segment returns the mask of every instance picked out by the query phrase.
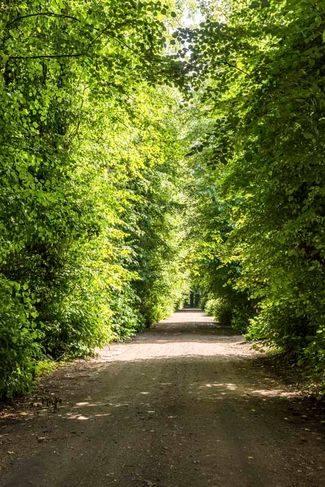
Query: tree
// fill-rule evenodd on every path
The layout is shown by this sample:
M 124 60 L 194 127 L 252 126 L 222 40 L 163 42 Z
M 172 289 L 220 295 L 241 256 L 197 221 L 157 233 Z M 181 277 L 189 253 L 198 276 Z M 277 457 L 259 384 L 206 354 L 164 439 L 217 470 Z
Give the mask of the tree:
M 8 396 L 28 390 L 44 361 L 70 356 L 84 356 L 93 352 L 94 348 L 108 340 L 123 338 L 150 321 L 160 317 L 179 300 L 181 291 L 168 289 L 179 285 L 177 281 L 164 282 L 164 286 L 146 306 L 145 316 L 139 294 L 139 282 L 149 274 L 148 283 L 143 285 L 144 293 L 150 281 L 156 287 L 177 251 L 174 241 L 178 220 L 173 214 L 176 173 L 172 149 L 170 132 L 162 127 L 159 116 L 175 118 L 163 110 L 164 102 L 172 110 L 172 94 L 157 86 L 165 81 L 161 68 L 166 22 L 174 17 L 170 1 L 124 1 L 33 0 L 28 2 L 14 1 L 1 4 L 1 71 L 0 100 L 2 108 L 0 123 L 1 143 L 0 278 L 2 302 L 0 312 L 0 394 Z M 163 242 L 155 242 L 153 256 L 165 248 L 169 251 L 160 253 L 158 271 L 152 268 L 154 259 L 142 236 L 144 226 L 151 240 L 158 234 Z M 166 212 L 165 222 L 156 222 L 162 213 L 152 211 L 163 200 Z M 158 192 L 162 190 L 163 172 L 167 175 L 169 185 L 163 197 Z M 168 306 L 160 310 L 164 297 L 168 297 Z M 141 216 L 133 222 L 133 214 L 138 211 Z M 146 273 L 138 267 L 149 267 Z M 144 191 L 146 184 L 154 187 Z

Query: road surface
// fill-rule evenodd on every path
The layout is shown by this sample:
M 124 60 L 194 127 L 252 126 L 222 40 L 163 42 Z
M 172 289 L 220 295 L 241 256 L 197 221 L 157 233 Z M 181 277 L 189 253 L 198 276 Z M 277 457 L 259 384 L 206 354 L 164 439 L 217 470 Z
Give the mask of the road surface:
M 208 487 L 325 487 L 325 468 L 324 425 L 314 414 L 309 402 L 301 399 L 295 390 L 285 385 L 257 359 L 257 355 L 243 339 L 226 328 L 219 327 L 200 311 L 189 310 L 178 313 L 127 343 L 113 345 L 104 349 L 96 360 L 80 361 L 59 369 L 41 383 L 37 396 L 13 412 L 8 408 L 3 416 L 0 434 L 2 487 Z

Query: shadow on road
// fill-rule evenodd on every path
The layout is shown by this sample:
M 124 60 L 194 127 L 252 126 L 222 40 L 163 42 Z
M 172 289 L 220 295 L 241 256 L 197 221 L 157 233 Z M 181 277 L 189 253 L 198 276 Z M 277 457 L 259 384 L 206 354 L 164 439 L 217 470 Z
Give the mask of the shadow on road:
M 55 413 L 49 406 L 27 410 L 20 421 L 3 423 L 0 438 L 6 456 L 11 458 L 2 479 L 2 487 L 102 487 L 106 486 L 131 487 L 319 487 L 325 484 L 322 462 L 325 453 L 323 427 L 315 412 L 313 403 L 300 397 L 293 388 L 289 388 L 256 361 L 257 353 L 229 328 L 220 327 L 200 312 L 186 310 L 137 336 L 132 342 L 107 347 L 95 361 L 80 361 L 56 371 L 37 392 L 61 398 L 63 402 Z

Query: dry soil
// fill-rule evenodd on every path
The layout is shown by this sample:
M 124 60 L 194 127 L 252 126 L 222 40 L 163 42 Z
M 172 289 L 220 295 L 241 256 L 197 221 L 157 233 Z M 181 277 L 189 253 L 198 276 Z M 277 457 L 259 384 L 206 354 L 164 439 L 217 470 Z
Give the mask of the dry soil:
M 59 369 L 43 380 L 33 396 L 15 405 L 3 407 L 0 433 L 1 465 L 1 487 L 141 487 L 325 487 L 325 465 L 324 424 L 311 402 L 305 399 L 292 387 L 285 384 L 257 359 L 260 354 L 227 328 L 220 327 L 200 311 L 188 310 L 176 314 L 150 330 L 140 334 L 129 342 L 108 347 L 101 351 L 98 358 L 88 361 L 78 361 Z

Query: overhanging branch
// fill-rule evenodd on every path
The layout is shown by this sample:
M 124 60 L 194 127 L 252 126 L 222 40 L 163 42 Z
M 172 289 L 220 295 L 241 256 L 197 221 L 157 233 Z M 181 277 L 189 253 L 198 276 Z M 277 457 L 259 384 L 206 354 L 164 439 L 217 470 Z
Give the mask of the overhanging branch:
M 82 22 L 77 18 L 73 16 L 63 14 L 59 14 L 51 12 L 38 12 L 40 13 L 27 14 L 23 16 L 18 17 L 12 21 L 7 24 L 6 25 L 7 28 L 19 21 L 27 18 L 45 16 L 52 17 L 63 18 L 79 22 Z

